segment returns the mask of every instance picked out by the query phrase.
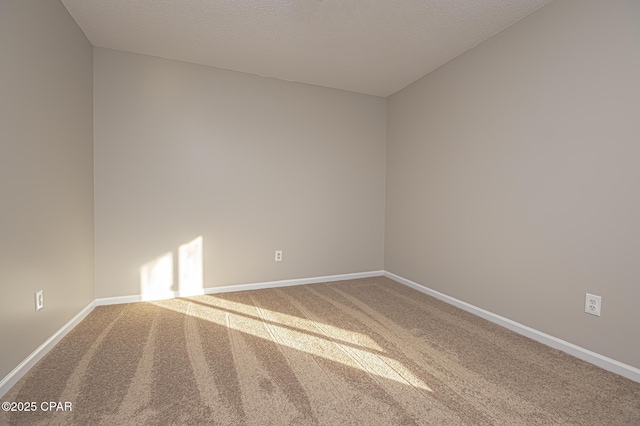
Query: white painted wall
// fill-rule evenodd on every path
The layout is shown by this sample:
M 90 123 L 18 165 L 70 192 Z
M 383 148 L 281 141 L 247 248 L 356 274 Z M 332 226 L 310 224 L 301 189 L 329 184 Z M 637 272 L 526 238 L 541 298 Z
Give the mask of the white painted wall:
M 93 280 L 93 156 L 92 133 L 92 46 L 59 1 L 41 0 L 19 1 L 0 1 L 0 351 L 0 380 L 9 374 L 17 365 L 68 321 L 95 299 Z M 45 308 L 36 314 L 34 307 L 34 291 L 44 289 Z
M 446 294 L 635 367 L 640 367 L 640 190 L 640 1 L 581 1 L 557 0 L 389 98 L 387 172 L 385 269 Z M 584 314 L 585 292 L 603 296 L 601 318 Z
M 96 48 L 94 52 L 96 293 L 98 298 L 141 294 L 141 268 L 164 283 L 167 273 L 175 291 L 179 289 L 179 247 L 202 235 L 204 288 L 208 287 L 378 270 L 383 267 L 386 99 L 272 79 L 128 53 Z M 284 262 L 274 262 L 274 250 L 284 250 Z

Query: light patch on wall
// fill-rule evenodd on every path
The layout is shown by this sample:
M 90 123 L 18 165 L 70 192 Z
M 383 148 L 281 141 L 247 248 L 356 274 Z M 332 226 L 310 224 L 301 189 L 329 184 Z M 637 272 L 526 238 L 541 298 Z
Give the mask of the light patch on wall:
M 179 296 L 183 297 L 187 296 L 200 295 L 204 294 L 203 285 L 203 238 L 200 236 L 190 242 L 179 246 Z
M 140 270 L 140 276 L 141 296 L 143 301 L 154 300 L 167 299 L 175 296 L 172 290 L 173 282 L 173 254 L 169 252 L 142 266 Z

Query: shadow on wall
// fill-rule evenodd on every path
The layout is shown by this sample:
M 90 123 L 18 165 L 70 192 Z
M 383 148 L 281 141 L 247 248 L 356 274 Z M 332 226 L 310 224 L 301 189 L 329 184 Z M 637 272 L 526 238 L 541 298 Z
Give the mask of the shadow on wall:
M 174 279 L 174 252 L 169 252 L 140 267 L 140 293 L 143 301 L 157 300 L 198 295 L 204 294 L 203 285 L 203 238 L 200 236 L 190 242 L 180 245 L 178 249 L 178 291 L 173 291 Z

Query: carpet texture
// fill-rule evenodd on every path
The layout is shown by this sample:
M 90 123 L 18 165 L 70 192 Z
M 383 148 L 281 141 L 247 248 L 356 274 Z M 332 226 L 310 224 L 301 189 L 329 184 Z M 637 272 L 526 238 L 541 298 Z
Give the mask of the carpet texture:
M 0 412 L 0 424 L 117 425 L 156 424 L 293 425 L 640 425 L 640 385 L 519 335 L 383 277 L 341 282 L 203 296 L 154 302 L 98 307 L 2 398 L 2 402 L 71 402 L 71 411 Z

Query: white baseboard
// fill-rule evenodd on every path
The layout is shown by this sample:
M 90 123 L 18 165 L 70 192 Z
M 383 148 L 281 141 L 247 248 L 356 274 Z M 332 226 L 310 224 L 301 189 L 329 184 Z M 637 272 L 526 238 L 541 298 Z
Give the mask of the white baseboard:
M 265 282 L 241 284 L 225 286 L 204 288 L 199 294 L 214 294 L 241 291 L 284 287 L 308 284 L 339 281 L 365 278 L 385 275 L 385 270 L 373 271 L 316 277 Z M 144 301 L 141 295 L 101 298 L 96 300 L 97 306 L 130 303 Z M 173 292 L 169 294 L 170 298 L 195 296 L 197 294 L 181 294 L 178 292 Z
M 205 288 L 205 294 L 210 294 L 223 293 L 237 291 L 253 290 L 275 288 L 309 284 L 340 281 L 380 276 L 384 276 L 384 271 L 380 270 L 381 271 L 375 271 L 337 275 L 299 279 L 295 279 L 257 283 Z
M 100 306 L 118 304 L 134 303 L 143 301 L 141 295 L 132 295 L 130 296 L 126 296 L 112 297 L 102 298 L 96 299 L 96 306 Z
M 599 367 L 640 383 L 640 369 L 634 367 L 599 354 L 571 343 L 534 329 L 483 309 L 444 294 L 384 270 L 384 276 L 459 308 L 504 327 L 519 334 L 537 341 L 548 346 L 562 351 Z
M 24 360 L 5 377 L 0 382 L 0 398 L 4 396 L 37 362 L 41 359 L 66 335 L 90 313 L 96 305 L 94 300 L 84 308 L 35 350 Z

